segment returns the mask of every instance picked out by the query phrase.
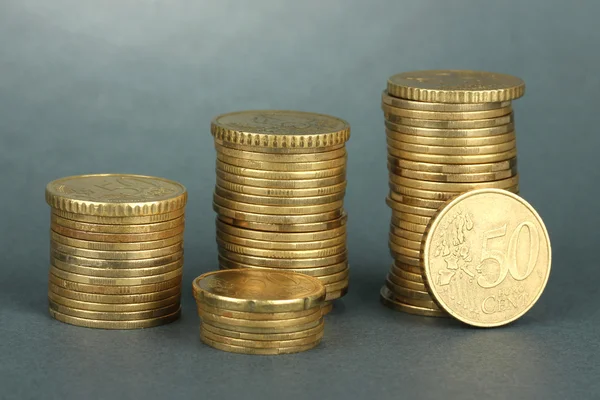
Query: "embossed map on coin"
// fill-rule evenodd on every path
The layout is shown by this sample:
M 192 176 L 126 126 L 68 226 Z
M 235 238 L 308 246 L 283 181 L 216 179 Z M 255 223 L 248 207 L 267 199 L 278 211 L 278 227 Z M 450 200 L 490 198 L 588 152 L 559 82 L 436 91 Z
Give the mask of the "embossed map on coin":
M 486 327 L 500 326 L 515 320 L 527 312 L 541 296 L 549 277 L 551 262 L 551 248 L 547 230 L 537 212 L 520 197 L 504 190 L 492 189 L 481 189 L 462 194 L 443 207 L 430 223 L 423 248 L 423 268 L 428 287 L 436 302 L 451 315 L 464 322 L 475 326 Z

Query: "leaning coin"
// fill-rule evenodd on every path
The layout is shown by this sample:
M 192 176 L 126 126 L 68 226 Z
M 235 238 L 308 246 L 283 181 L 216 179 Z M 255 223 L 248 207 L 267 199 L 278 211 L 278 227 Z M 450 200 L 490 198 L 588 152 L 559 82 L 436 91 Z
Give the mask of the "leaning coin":
M 389 147 L 403 151 L 424 154 L 432 154 L 454 156 L 467 156 L 497 154 L 516 149 L 516 141 L 514 140 L 498 144 L 474 146 L 444 146 L 424 145 L 404 142 L 395 140 L 388 137 L 386 141 Z
M 91 258 L 70 255 L 59 251 L 55 249 L 51 249 L 50 252 L 51 257 L 63 262 L 82 266 L 104 268 L 123 268 L 127 269 L 153 267 L 159 266 L 180 260 L 183 256 L 183 250 L 169 255 L 151 258 L 137 260 L 114 260 Z
M 183 264 L 183 259 L 178 260 L 170 263 L 154 267 L 138 268 L 125 269 L 121 268 L 109 268 L 89 267 L 63 262 L 54 258 L 51 259 L 51 264 L 61 270 L 72 273 L 97 277 L 118 278 L 144 277 L 146 276 L 161 275 L 181 268 Z
M 510 123 L 502 125 L 483 128 L 467 129 L 460 129 L 428 128 L 397 124 L 389 121 L 385 121 L 385 125 L 387 129 L 397 132 L 419 136 L 442 137 L 456 138 L 489 136 L 508 133 L 514 131 L 514 124 Z
M 144 242 L 164 239 L 183 234 L 184 229 L 184 225 L 180 225 L 179 227 L 158 232 L 134 234 L 110 234 L 82 231 L 73 229 L 54 224 L 51 224 L 52 231 L 62 235 L 77 239 L 84 240 L 108 242 L 126 243 L 137 242 Z
M 222 256 L 234 261 L 246 264 L 268 267 L 289 268 L 308 268 L 325 266 L 339 263 L 347 260 L 347 251 L 332 256 L 316 258 L 294 259 L 277 259 L 265 257 L 260 257 L 243 255 L 220 248 L 218 253 Z
M 159 309 L 174 304 L 179 304 L 180 300 L 180 295 L 173 296 L 162 300 L 142 303 L 118 304 L 110 304 L 90 302 L 75 300 L 61 296 L 53 292 L 49 292 L 48 296 L 51 301 L 66 307 L 83 310 L 105 312 L 133 312 Z
M 59 287 L 74 291 L 105 295 L 134 295 L 158 292 L 175 287 L 179 287 L 181 283 L 181 276 L 171 280 L 157 283 L 131 286 L 132 285 L 120 286 L 114 286 L 90 284 L 75 282 L 61 278 L 51 273 L 49 275 L 49 279 L 51 283 Z
M 49 309 L 50 315 L 54 318 L 62 322 L 74 325 L 91 328 L 110 329 L 135 329 L 148 328 L 169 323 L 179 318 L 181 311 L 180 309 L 171 314 L 158 317 L 141 320 L 123 321 L 110 321 L 84 318 L 76 317 L 64 314 L 53 309 Z
M 346 245 L 345 243 L 327 248 L 312 250 L 278 250 L 254 248 L 231 243 L 217 237 L 217 244 L 223 249 L 237 253 L 252 256 L 272 258 L 283 259 L 291 259 L 300 258 L 304 259 L 328 257 L 336 255 L 346 251 Z
M 201 328 L 212 333 L 227 337 L 249 340 L 264 341 L 275 340 L 290 340 L 303 338 L 315 335 L 323 332 L 324 326 L 323 321 L 312 328 L 301 331 L 287 333 L 273 334 L 256 334 L 240 332 L 219 328 L 203 321 L 201 325 Z
M 51 241 L 51 248 L 62 253 L 83 257 L 110 260 L 133 260 L 160 257 L 169 255 L 182 251 L 183 246 L 182 242 L 166 247 L 158 249 L 134 251 L 111 251 L 91 250 L 74 247 Z
M 320 267 L 298 268 L 297 269 L 291 268 L 286 268 L 285 272 L 294 272 L 316 277 L 339 273 L 340 272 L 348 269 L 348 263 L 346 259 L 342 262 Z M 264 267 L 240 263 L 219 255 L 218 258 L 221 269 L 230 269 L 247 268 L 266 271 L 281 271 L 281 268 L 275 267 Z
M 326 161 L 343 157 L 346 155 L 345 147 L 340 147 L 334 150 L 318 152 L 310 152 L 303 154 L 286 154 L 268 153 L 235 149 L 215 143 L 215 148 L 218 154 L 222 154 L 226 156 L 244 159 L 268 162 L 274 162 L 301 163 Z
M 347 215 L 342 211 L 342 215 L 338 217 L 320 222 L 304 223 L 293 223 L 279 224 L 271 223 L 251 222 L 238 219 L 234 217 L 232 218 L 219 214 L 218 219 L 223 222 L 236 227 L 259 231 L 262 233 L 264 232 L 288 234 L 315 234 L 343 227 L 345 227 L 347 220 Z
M 51 280 L 49 284 L 49 291 L 63 297 L 83 302 L 109 304 L 127 304 L 150 303 L 167 299 L 175 296 L 180 297 L 181 293 L 181 286 L 174 286 L 164 290 L 153 292 L 138 294 L 105 294 L 89 293 L 67 289 L 56 284 Z M 69 286 L 68 281 L 62 286 Z M 56 278 L 55 282 L 60 279 Z
M 55 276 L 69 281 L 91 285 L 110 286 L 135 286 L 167 282 L 171 280 L 182 276 L 183 269 L 181 268 L 162 274 L 140 277 L 113 278 L 107 277 L 99 277 L 77 274 L 64 271 L 53 266 L 50 266 L 50 273 Z
M 245 226 L 240 224 L 236 221 L 250 222 L 264 224 L 287 225 L 306 224 L 331 221 L 340 218 L 344 213 L 341 204 L 335 203 L 339 208 L 329 211 L 317 213 L 293 215 L 285 214 L 268 214 L 232 209 L 217 203 L 213 202 L 213 209 L 218 213 L 220 218 L 225 217 L 230 218 L 232 225 Z
M 282 197 L 260 196 L 250 195 L 237 192 L 226 189 L 217 185 L 215 188 L 215 193 L 222 198 L 237 202 L 253 204 L 263 206 L 310 206 L 323 205 L 342 200 L 344 199 L 344 192 L 310 197 Z
M 144 216 L 133 216 L 127 217 L 121 216 L 117 217 L 107 216 L 95 216 L 69 212 L 54 208 L 52 210 L 52 214 L 71 220 L 87 223 L 98 224 L 132 225 L 133 224 L 152 224 L 176 219 L 184 215 L 185 209 L 181 208 L 170 212 Z
M 502 153 L 473 155 L 447 155 L 433 154 L 419 153 L 401 150 L 388 146 L 388 154 L 392 155 L 392 156 L 414 161 L 420 162 L 444 164 L 477 164 L 494 163 L 511 159 L 517 156 L 517 152 L 516 148 Z
M 76 239 L 61 235 L 50 230 L 50 239 L 54 242 L 73 247 L 90 250 L 103 251 L 134 251 L 142 251 L 158 249 L 168 247 L 179 243 L 183 243 L 183 235 L 174 236 L 170 238 L 160 240 L 145 242 L 123 243 L 99 242 Z
M 238 339 L 217 335 L 207 330 L 201 329 L 201 333 L 203 337 L 220 343 L 248 348 L 269 349 L 290 348 L 288 347 L 303 346 L 313 344 L 317 341 L 322 339 L 323 335 L 323 331 L 314 335 L 299 339 L 276 341 L 261 341 Z
M 261 240 L 256 240 L 227 234 L 217 229 L 217 238 L 226 242 L 240 246 L 269 250 L 299 251 L 323 249 L 344 244 L 346 243 L 346 233 L 329 239 L 314 241 L 292 242 L 284 242 Z
M 317 346 L 320 342 L 320 340 L 315 341 L 314 343 L 309 345 L 288 347 L 274 348 L 256 348 L 236 346 L 222 343 L 211 340 L 206 337 L 201 335 L 202 342 L 214 348 L 219 350 L 233 353 L 253 355 L 272 355 L 289 354 L 301 352 L 309 350 Z
M 51 223 L 68 228 L 93 233 L 110 233 L 125 234 L 130 233 L 134 234 L 158 232 L 178 228 L 184 224 L 184 216 L 172 220 L 150 224 L 121 225 L 109 224 L 98 224 L 75 221 L 60 217 L 52 213 L 51 218 Z
M 125 321 L 155 318 L 171 314 L 180 309 L 180 305 L 177 303 L 163 307 L 158 309 L 141 311 L 127 312 L 109 312 L 91 311 L 72 308 L 58 304 L 50 300 L 49 303 L 49 308 L 62 314 L 69 315 L 75 317 L 99 320 L 118 321 Z
M 386 114 L 408 118 L 411 118 L 423 120 L 442 120 L 447 121 L 470 120 L 474 120 L 496 118 L 508 115 L 512 113 L 512 106 L 509 105 L 505 107 L 487 110 L 471 111 L 432 111 L 418 110 L 406 108 L 395 107 L 383 102 L 382 105 L 382 110 Z
M 347 160 L 345 156 L 338 158 L 324 161 L 304 162 L 291 163 L 289 162 L 271 162 L 233 157 L 217 152 L 217 159 L 226 164 L 236 166 L 242 168 L 246 168 L 259 170 L 278 171 L 286 172 L 322 170 L 336 168 L 345 166 Z
M 494 118 L 463 120 L 455 120 L 427 119 L 411 118 L 394 115 L 395 114 L 383 113 L 386 120 L 392 123 L 405 126 L 440 129 L 475 129 L 502 126 L 513 122 L 513 115 L 511 114 Z
M 495 181 L 509 178 L 517 174 L 517 168 L 496 172 L 468 174 L 457 174 L 439 173 L 416 171 L 391 165 L 388 164 L 388 170 L 392 173 L 398 176 L 414 179 L 439 182 L 460 183 L 467 183 L 482 182 Z
M 490 136 L 459 138 L 433 137 L 427 136 L 423 137 L 414 135 L 400 133 L 386 129 L 386 138 L 401 142 L 429 146 L 445 146 L 452 147 L 456 146 L 467 147 L 491 145 L 499 144 L 514 141 L 516 138 L 515 132 L 494 135 Z
M 386 306 L 397 311 L 401 311 L 412 314 L 424 316 L 441 317 L 446 317 L 448 316 L 445 312 L 421 307 L 413 306 L 407 304 L 401 303 L 393 299 L 393 297 L 388 289 L 384 287 L 381 291 L 380 298 L 382 303 Z
M 459 174 L 486 173 L 504 171 L 517 167 L 517 158 L 512 158 L 508 160 L 485 164 L 468 164 L 462 165 L 446 164 L 442 163 L 438 164 L 427 162 L 414 161 L 388 156 L 388 164 L 416 171 L 431 172 L 440 173 Z
M 219 187 L 235 192 L 251 195 L 259 196 L 282 197 L 286 198 L 303 197 L 325 196 L 327 195 L 345 193 L 347 183 L 344 181 L 335 185 L 311 188 L 299 189 L 295 189 L 260 187 L 243 185 L 227 181 L 218 177 L 217 177 L 216 182 Z
M 226 317 L 248 320 L 284 320 L 308 316 L 321 312 L 319 308 L 317 307 L 305 310 L 289 312 L 274 312 L 270 313 L 254 312 L 247 312 L 230 310 L 211 306 L 200 302 L 197 302 L 198 310 L 203 312 Z
M 346 166 L 327 169 L 311 171 L 272 171 L 256 169 L 242 168 L 227 164 L 217 160 L 216 165 L 217 170 L 244 177 L 249 177 L 253 178 L 277 180 L 292 180 L 315 179 L 321 179 L 335 176 L 346 173 Z

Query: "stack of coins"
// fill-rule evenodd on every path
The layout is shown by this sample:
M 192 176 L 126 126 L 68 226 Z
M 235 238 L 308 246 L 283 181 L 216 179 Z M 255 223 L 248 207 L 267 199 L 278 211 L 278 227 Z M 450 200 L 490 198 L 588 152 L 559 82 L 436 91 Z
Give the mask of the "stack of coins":
M 183 255 L 184 209 L 187 198 L 186 189 L 181 184 L 156 177 L 116 174 L 99 174 L 68 177 L 50 182 L 46 188 L 46 199 L 51 208 L 51 232 L 49 287 L 49 308 L 51 316 L 62 322 L 86 327 L 110 329 L 131 329 L 152 327 L 173 321 L 179 317 Z
M 208 345 L 217 349 L 237 353 L 271 355 L 301 352 L 314 348 L 320 343 L 324 332 L 324 325 L 322 307 L 325 297 L 325 287 L 318 279 L 303 274 L 273 271 L 263 271 L 247 269 L 232 269 L 207 273 L 196 278 L 193 283 L 193 290 L 201 320 L 201 340 Z
M 347 292 L 349 277 L 346 244 L 346 216 L 343 206 L 346 184 L 346 157 L 345 142 L 349 139 L 350 128 L 347 122 L 331 116 L 297 111 L 247 111 L 221 115 L 213 119 L 211 126 L 217 152 L 216 172 L 217 178 L 213 206 L 218 215 L 216 223 L 219 254 L 219 264 L 222 269 L 235 268 L 250 268 L 264 270 L 282 270 L 302 273 L 316 277 L 325 285 L 328 301 L 339 298 Z
M 463 192 L 480 188 L 496 188 L 518 193 L 517 153 L 511 101 L 523 96 L 525 87 L 521 79 L 506 75 L 485 72 L 448 70 L 450 71 L 421 71 L 397 74 L 389 78 L 387 88 L 382 97 L 387 139 L 389 180 L 390 191 L 385 203 L 393 210 L 388 244 L 394 261 L 381 292 L 381 301 L 392 308 L 419 315 L 446 316 L 433 300 L 424 283 L 421 267 L 423 262 L 420 253 L 426 228 L 431 218 L 444 203 Z M 464 249 L 459 258 L 464 262 L 470 258 L 469 253 Z M 466 218 L 464 224 L 472 223 Z

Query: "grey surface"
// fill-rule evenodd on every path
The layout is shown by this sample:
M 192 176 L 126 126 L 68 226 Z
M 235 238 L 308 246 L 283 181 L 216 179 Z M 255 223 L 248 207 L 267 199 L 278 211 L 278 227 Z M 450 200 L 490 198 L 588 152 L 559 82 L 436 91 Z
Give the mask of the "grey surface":
M 593 398 L 599 394 L 598 232 L 599 136 L 598 131 L 599 55 L 598 2 L 532 0 L 474 1 L 350 1 L 346 0 L 246 1 L 162 1 L 0 0 L 0 159 L 2 268 L 0 278 L 0 396 L 4 398 L 208 398 Z M 491 330 L 470 329 L 457 323 L 397 314 L 379 305 L 377 296 L 390 262 L 386 243 L 390 212 L 383 202 L 386 192 L 385 140 L 379 102 L 387 77 L 401 70 L 459 68 L 490 70 L 518 75 L 527 81 L 527 96 L 515 103 L 522 195 L 536 207 L 550 231 L 554 252 L 553 271 L 546 292 L 530 314 L 507 328 Z M 214 182 L 214 153 L 208 127 L 210 118 L 218 113 L 254 108 L 285 108 L 329 113 L 347 119 L 352 125 L 346 206 L 350 216 L 351 292 L 327 319 L 326 339 L 318 349 L 293 356 L 257 357 L 227 354 L 201 345 L 190 285 L 192 278 L 217 266 L 211 193 Z M 187 216 L 184 309 L 182 320 L 167 326 L 141 331 L 103 331 L 80 328 L 56 322 L 46 314 L 49 211 L 42 194 L 46 183 L 61 176 L 93 172 L 129 172 L 163 176 L 183 182 L 190 192 Z

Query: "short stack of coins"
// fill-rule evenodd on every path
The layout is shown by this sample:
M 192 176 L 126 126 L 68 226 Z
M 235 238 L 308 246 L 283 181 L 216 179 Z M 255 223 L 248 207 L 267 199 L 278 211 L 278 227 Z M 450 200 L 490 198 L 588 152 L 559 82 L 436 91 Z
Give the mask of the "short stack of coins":
M 425 231 L 431 219 L 445 202 L 466 191 L 485 188 L 505 189 L 518 194 L 517 153 L 513 113 L 511 101 L 524 95 L 525 84 L 521 79 L 507 75 L 474 71 L 437 70 L 402 73 L 389 78 L 387 87 L 382 96 L 382 107 L 385 117 L 390 191 L 385 203 L 393 210 L 388 244 L 394 260 L 380 295 L 382 302 L 391 308 L 418 315 L 447 316 L 432 299 L 423 279 L 421 250 Z M 446 250 L 458 252 L 457 257 L 463 262 L 470 261 L 467 249 L 449 244 Z M 468 217 L 462 222 L 469 224 Z
M 282 270 L 302 273 L 316 277 L 326 286 L 327 302 L 342 297 L 348 290 L 349 273 L 346 246 L 346 216 L 343 206 L 346 184 L 346 155 L 345 144 L 351 132 L 347 122 L 331 116 L 297 111 L 244 111 L 220 115 L 212 120 L 211 129 L 217 152 L 216 171 L 217 177 L 213 206 L 218 215 L 216 222 L 220 268 L 250 268 L 264 270 Z
M 201 319 L 201 340 L 206 344 L 217 349 L 230 352 L 248 354 L 273 355 L 302 352 L 314 348 L 320 343 L 324 333 L 323 307 L 325 300 L 325 287 L 318 279 L 303 274 L 286 272 L 245 269 L 231 269 L 206 273 L 196 278 L 193 283 L 193 292 L 197 302 L 198 312 Z
M 49 309 L 51 316 L 62 322 L 85 327 L 111 329 L 132 329 L 153 327 L 174 321 L 179 317 L 183 258 L 184 210 L 188 192 L 181 184 L 161 178 L 124 174 L 98 174 L 67 177 L 50 182 L 46 188 L 46 200 L 51 208 L 49 292 Z

